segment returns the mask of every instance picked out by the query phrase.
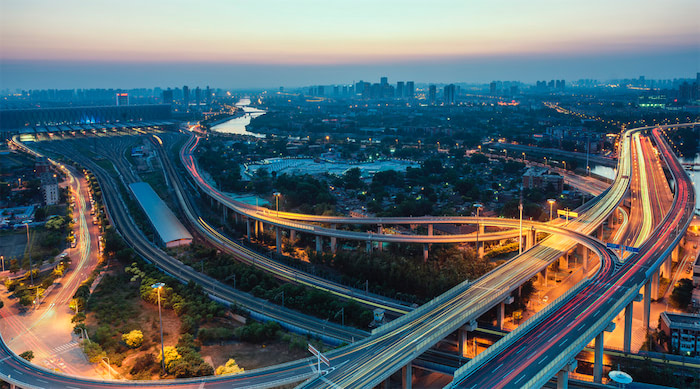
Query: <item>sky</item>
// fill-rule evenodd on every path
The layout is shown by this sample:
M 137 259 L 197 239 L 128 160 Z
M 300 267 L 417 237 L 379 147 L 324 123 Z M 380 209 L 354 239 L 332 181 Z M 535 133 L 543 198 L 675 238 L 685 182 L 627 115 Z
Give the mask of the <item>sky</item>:
M 586 1 L 550 0 L 511 1 L 501 0 L 317 0 L 211 0 L 207 1 L 163 0 L 80 1 L 76 0 L 0 0 L 0 88 L 166 87 L 185 84 L 235 88 L 245 88 L 347 83 L 361 79 L 375 81 L 381 76 L 424 82 L 486 82 L 497 80 L 580 79 L 636 78 L 641 75 L 651 78 L 693 77 L 700 68 L 700 2 L 696 0 L 590 0 Z

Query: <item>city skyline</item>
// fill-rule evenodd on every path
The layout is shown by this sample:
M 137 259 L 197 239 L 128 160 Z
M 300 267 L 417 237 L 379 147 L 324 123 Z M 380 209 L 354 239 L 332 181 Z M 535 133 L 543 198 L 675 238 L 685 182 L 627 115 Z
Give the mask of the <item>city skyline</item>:
M 135 2 L 81 4 L 77 2 L 2 2 L 0 81 L 2 88 L 128 87 L 210 83 L 224 87 L 261 88 L 358 81 L 388 74 L 394 79 L 413 79 L 417 82 L 488 82 L 497 78 L 530 82 L 544 78 L 594 79 L 631 78 L 645 75 L 649 78 L 672 78 L 697 73 L 700 60 L 696 1 L 677 0 L 660 8 L 654 2 L 566 3 L 543 1 L 524 3 L 505 1 L 478 5 L 444 0 L 427 4 L 392 1 L 321 5 L 311 1 L 288 3 L 273 1 L 249 3 L 208 2 L 206 7 L 182 3 L 151 2 L 137 6 Z

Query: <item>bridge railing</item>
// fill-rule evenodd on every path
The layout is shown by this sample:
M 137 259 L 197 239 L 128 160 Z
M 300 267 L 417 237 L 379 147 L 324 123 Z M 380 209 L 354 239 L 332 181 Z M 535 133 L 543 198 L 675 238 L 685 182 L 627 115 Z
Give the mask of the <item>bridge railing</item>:
M 554 359 L 550 362 L 526 383 L 522 388 L 539 388 L 554 375 L 551 371 L 555 370 L 557 371 L 562 367 L 566 365 L 573 357 L 573 355 L 584 348 L 586 344 L 598 334 L 603 331 L 613 317 L 632 301 L 638 293 L 639 287 L 635 286 L 627 291 L 622 298 L 617 301 L 611 310 L 608 310 L 609 314 L 601 316 L 597 323 L 589 328 L 589 329 Z M 614 311 L 614 315 L 609 313 Z
M 580 291 L 584 287 L 590 283 L 590 278 L 584 278 L 562 295 L 553 301 L 543 309 L 524 323 L 509 333 L 483 352 L 479 354 L 469 362 L 460 368 L 456 370 L 454 376 L 456 381 L 462 376 L 478 368 L 487 362 L 495 356 L 502 350 L 510 346 L 521 336 L 531 330 L 549 316 L 549 314 Z

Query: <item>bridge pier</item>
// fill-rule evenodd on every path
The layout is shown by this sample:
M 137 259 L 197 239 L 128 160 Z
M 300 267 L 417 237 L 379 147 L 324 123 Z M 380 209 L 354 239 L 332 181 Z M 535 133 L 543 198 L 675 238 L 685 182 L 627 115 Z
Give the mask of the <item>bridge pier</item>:
M 383 251 L 383 242 L 378 242 L 378 249 L 380 252 Z M 378 227 L 378 234 L 383 234 L 383 227 L 384 226 L 380 225 Z
M 595 341 L 594 366 L 593 372 L 594 374 L 594 382 L 598 383 L 602 383 L 603 363 L 604 336 L 604 332 L 612 332 L 615 327 L 615 323 L 610 323 L 607 327 L 596 336 Z
M 281 236 L 281 230 L 279 226 L 275 226 L 276 244 L 276 252 L 277 254 L 281 254 L 282 253 L 281 246 L 282 241 Z
M 549 267 L 545 267 L 539 274 L 540 281 L 541 285 L 545 287 L 547 286 L 548 268 Z
M 250 243 L 251 237 L 251 222 L 250 218 L 247 217 L 245 218 L 246 222 L 246 228 L 247 234 L 246 232 L 247 239 Z
M 258 220 L 254 220 L 254 229 L 255 237 L 257 238 L 259 236 L 260 230 L 260 222 Z
M 583 256 L 582 255 L 583 259 L 582 261 L 583 263 L 583 267 L 584 273 L 587 273 L 588 271 L 589 257 L 589 251 L 588 249 L 584 247 L 582 252 Z
M 322 237 L 318 235 L 316 237 L 316 252 L 320 254 L 321 252 L 322 254 Z
M 428 261 L 429 249 L 429 244 L 424 244 L 423 249 L 423 256 L 424 262 L 426 262 Z
M 240 222 L 239 215 L 238 213 L 234 212 L 234 219 L 236 224 L 238 224 Z
M 598 235 L 598 239 L 602 241 L 603 241 L 604 233 L 604 226 L 602 223 L 598 229 L 597 228 Z
M 663 267 L 662 266 L 664 276 L 670 280 L 672 279 L 672 274 L 671 276 L 672 270 L 672 255 L 668 255 L 664 262 Z
M 660 274 L 659 276 L 660 270 L 660 269 L 653 272 L 651 280 L 651 299 L 655 300 L 658 298 L 659 282 Z
M 532 230 L 528 230 L 525 234 L 526 240 L 526 250 L 528 250 L 533 247 L 536 243 L 536 239 L 535 230 L 531 229 Z
M 478 328 L 477 321 L 473 320 L 458 329 L 458 344 L 459 356 L 466 357 L 466 352 L 468 345 L 468 333 L 474 331 Z
M 412 389 L 412 365 L 410 361 L 407 365 L 402 368 L 402 388 L 405 389 Z
M 647 332 L 649 329 L 650 312 L 651 292 L 651 280 L 647 280 L 644 286 L 643 301 L 643 327 Z
M 296 231 L 294 230 L 290 230 L 290 244 L 293 244 L 296 240 Z
M 558 263 L 560 271 L 561 270 L 567 270 L 569 267 L 569 253 L 566 253 L 560 257 Z
M 367 241 L 366 244 L 366 251 L 367 253 L 371 253 L 372 251 L 372 245 L 371 241 Z
M 337 238 L 333 236 L 330 239 L 331 250 L 332 254 L 335 254 L 337 250 Z M 336 229 L 337 227 L 337 225 L 336 224 L 332 224 L 331 227 L 332 229 Z
M 629 303 L 625 309 L 624 329 L 623 348 L 624 353 L 631 353 L 631 343 L 633 320 L 633 306 L 635 301 L 642 301 L 642 296 L 638 294 L 633 301 Z
M 504 301 L 500 302 L 498 306 L 497 321 L 497 325 L 500 330 L 503 330 L 503 326 L 505 317 L 505 305 L 507 304 L 511 304 L 514 300 L 513 296 L 508 296 Z
M 568 381 L 570 372 L 574 372 L 577 367 L 577 361 L 578 360 L 574 359 L 560 370 L 557 374 L 557 389 L 568 389 Z
M 229 209 L 225 206 L 222 206 L 223 210 L 223 213 L 224 221 L 227 221 L 228 219 L 228 214 L 227 216 L 228 210 Z

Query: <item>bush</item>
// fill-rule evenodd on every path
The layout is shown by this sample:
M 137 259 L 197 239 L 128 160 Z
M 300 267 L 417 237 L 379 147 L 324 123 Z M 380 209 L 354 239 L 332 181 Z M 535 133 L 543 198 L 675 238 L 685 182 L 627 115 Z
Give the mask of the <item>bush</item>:
M 88 341 L 83 343 L 83 350 L 88 358 L 89 362 L 94 363 L 98 363 L 102 358 L 106 356 L 106 354 L 98 343 Z
M 22 358 L 30 362 L 34 357 L 34 355 L 33 351 L 29 350 L 18 355 Z
M 235 330 L 235 334 L 240 340 L 253 343 L 258 343 L 272 339 L 276 336 L 277 332 L 282 329 L 277 322 L 271 321 L 263 324 L 261 323 L 252 323 L 242 327 L 240 327 Z
M 200 328 L 198 332 L 198 338 L 201 342 L 205 343 L 215 341 L 219 341 L 229 339 L 233 337 L 234 331 L 228 328 L 220 327 L 215 327 L 213 328 Z
M 146 372 L 156 367 L 156 358 L 152 353 L 148 353 L 143 355 L 136 358 L 132 367 L 129 374 L 136 375 L 142 372 Z
M 244 372 L 243 368 L 239 367 L 234 359 L 229 359 L 224 365 L 217 367 L 216 372 L 215 370 L 215 375 L 228 375 L 239 374 Z
M 143 342 L 143 335 L 142 331 L 138 330 L 133 330 L 128 333 L 122 335 L 122 339 L 126 345 L 132 348 L 136 348 L 140 347 Z

